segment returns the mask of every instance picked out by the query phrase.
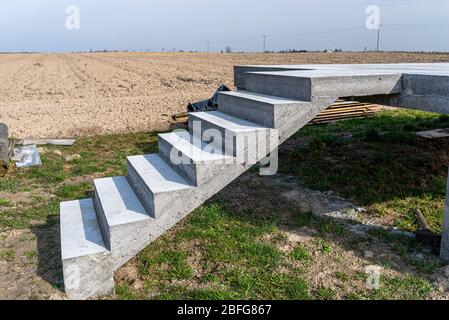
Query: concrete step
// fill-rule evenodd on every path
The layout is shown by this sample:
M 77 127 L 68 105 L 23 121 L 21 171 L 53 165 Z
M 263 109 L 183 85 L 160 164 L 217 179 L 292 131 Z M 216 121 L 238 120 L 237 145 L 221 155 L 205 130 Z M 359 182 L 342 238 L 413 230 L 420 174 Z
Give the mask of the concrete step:
M 248 121 L 252 121 L 263 126 L 271 128 L 276 128 L 283 124 L 294 114 L 299 112 L 303 109 L 308 107 L 309 103 L 307 102 L 260 94 L 243 91 L 237 91 L 235 92 L 220 92 L 218 100 L 218 110 L 222 112 Z
M 234 157 L 226 155 L 220 150 L 216 149 L 196 138 L 186 131 L 178 131 L 170 133 L 162 134 L 158 135 L 159 147 L 159 153 L 164 160 L 171 166 L 182 176 L 197 186 L 214 177 L 217 171 L 223 170 L 229 164 L 234 163 Z
M 142 204 L 151 217 L 157 218 L 169 211 L 176 202 L 182 198 L 182 195 L 194 187 L 191 183 L 188 182 L 182 177 L 157 154 L 151 154 L 149 155 L 128 157 L 128 179 L 133 189 L 139 198 Z
M 397 94 L 402 92 L 402 75 L 400 74 L 385 72 L 381 73 L 377 72 L 363 71 L 356 72 L 352 71 L 332 70 L 297 70 L 293 71 L 279 71 L 257 72 L 249 72 L 245 74 L 245 90 L 253 92 L 263 94 L 276 96 L 305 101 L 314 101 L 317 99 L 347 97 L 353 97 L 373 95 Z
M 126 177 L 114 177 L 94 180 L 95 192 L 94 202 L 101 230 L 104 236 L 106 246 L 115 254 L 127 249 L 132 246 L 129 243 L 138 241 L 137 237 L 139 229 L 150 223 L 154 219 L 149 216 L 128 181 Z M 115 259 L 117 262 L 123 259 Z
M 303 66 L 279 65 L 238 65 L 234 67 L 234 83 L 235 87 L 239 90 L 246 90 L 246 74 L 249 72 L 260 72 L 277 71 L 300 70 L 310 70 L 310 68 L 308 69 Z
M 267 155 L 266 150 L 270 147 L 270 143 L 273 139 L 277 139 L 277 131 L 224 113 L 219 111 L 213 111 L 211 112 L 198 112 L 189 114 L 189 130 L 193 136 L 201 139 L 206 143 L 212 143 L 214 148 L 220 150 L 227 155 L 235 156 L 238 163 L 248 162 L 256 158 L 261 154 Z
M 109 260 L 110 252 L 106 247 L 98 221 L 92 199 L 85 199 L 74 201 L 60 203 L 60 224 L 61 250 L 65 287 L 65 291 L 71 299 L 84 299 L 90 296 L 109 292 L 113 287 L 114 283 L 112 279 L 113 275 L 112 271 L 109 267 Z

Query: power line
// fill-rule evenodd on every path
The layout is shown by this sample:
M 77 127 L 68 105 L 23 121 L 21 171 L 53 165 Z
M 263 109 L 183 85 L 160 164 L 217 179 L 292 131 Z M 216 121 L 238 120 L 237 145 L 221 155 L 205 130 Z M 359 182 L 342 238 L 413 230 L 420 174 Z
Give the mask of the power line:
M 359 26 L 355 27 L 351 27 L 339 29 L 322 31 L 309 32 L 305 33 L 286 34 L 268 35 L 267 37 L 273 38 L 282 37 L 297 37 L 314 35 L 321 34 L 329 34 L 343 32 L 357 30 L 364 29 L 366 28 L 362 26 Z
M 244 42 L 250 40 L 258 39 L 261 37 L 259 36 L 253 36 L 251 37 L 243 38 L 231 40 L 222 40 L 210 41 L 210 43 L 227 43 L 240 42 Z
M 346 28 L 342 29 L 332 30 L 313 32 L 306 33 L 286 34 L 282 34 L 262 35 L 263 43 L 263 50 L 265 53 L 266 49 L 266 41 L 268 38 L 287 37 L 296 37 L 313 35 L 320 34 L 328 34 L 347 31 L 361 29 L 363 29 L 363 27 L 349 27 L 351 28 Z M 251 40 L 260 39 L 260 36 L 253 36 L 249 37 L 231 40 L 223 40 L 209 41 L 209 45 L 212 43 L 226 43 L 245 42 Z
M 418 24 L 406 23 L 402 24 L 398 23 L 399 24 L 393 23 L 389 24 L 382 24 L 382 26 L 398 26 L 415 27 L 449 27 L 449 24 Z
M 229 40 L 224 40 L 208 41 L 208 52 L 210 49 L 210 43 L 224 43 L 247 42 L 245 41 L 260 39 L 262 36 L 263 44 L 263 51 L 266 52 L 266 43 L 267 39 L 271 38 L 290 37 L 299 37 L 317 35 L 338 33 L 351 31 L 362 30 L 367 28 L 364 26 L 354 26 L 345 28 L 329 30 L 309 32 L 300 33 L 284 34 L 276 34 L 257 36 L 253 36 L 244 38 Z M 449 27 L 449 24 L 418 24 L 406 23 L 402 24 L 398 23 L 392 23 L 390 24 L 381 24 L 378 29 L 377 36 L 377 51 L 381 50 L 380 49 L 381 35 L 381 28 L 390 27 Z

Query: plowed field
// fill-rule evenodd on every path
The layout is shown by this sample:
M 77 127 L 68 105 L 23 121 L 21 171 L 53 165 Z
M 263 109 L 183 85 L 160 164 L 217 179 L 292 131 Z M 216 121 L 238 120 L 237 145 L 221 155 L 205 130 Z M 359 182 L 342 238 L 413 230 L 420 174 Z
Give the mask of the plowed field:
M 72 53 L 68 54 L 0 54 L 0 122 L 8 123 L 12 135 L 17 138 L 33 137 L 38 138 L 64 137 L 167 129 L 170 119 L 167 115 L 184 110 L 187 103 L 209 97 L 220 84 L 233 85 L 233 66 L 237 64 L 275 64 L 324 63 L 445 62 L 449 61 L 449 54 L 375 53 L 322 53 L 266 54 L 139 53 Z

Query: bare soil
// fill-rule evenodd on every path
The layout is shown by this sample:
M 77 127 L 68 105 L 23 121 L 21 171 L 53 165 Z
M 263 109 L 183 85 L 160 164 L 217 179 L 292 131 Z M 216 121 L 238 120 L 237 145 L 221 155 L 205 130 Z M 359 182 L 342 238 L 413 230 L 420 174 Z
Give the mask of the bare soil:
M 348 63 L 445 62 L 449 61 L 449 54 L 391 53 L 312 53 L 274 54 L 156 53 L 75 53 L 71 54 L 0 54 L 0 122 L 8 123 L 12 135 L 17 138 L 42 138 L 88 136 L 99 134 L 150 131 L 169 128 L 170 114 L 184 111 L 187 103 L 208 98 L 221 83 L 233 87 L 233 66 L 240 64 L 291 64 L 314 63 Z

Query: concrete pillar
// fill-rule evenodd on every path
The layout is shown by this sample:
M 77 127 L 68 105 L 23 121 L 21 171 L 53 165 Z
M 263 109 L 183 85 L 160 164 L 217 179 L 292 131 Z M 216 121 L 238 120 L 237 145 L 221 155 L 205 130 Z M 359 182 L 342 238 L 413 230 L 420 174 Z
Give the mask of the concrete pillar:
M 440 257 L 445 260 L 449 261 L 449 177 L 448 175 L 448 180 L 447 187 L 445 204 L 444 211 L 444 219 L 442 231 L 442 238 L 440 252 Z

